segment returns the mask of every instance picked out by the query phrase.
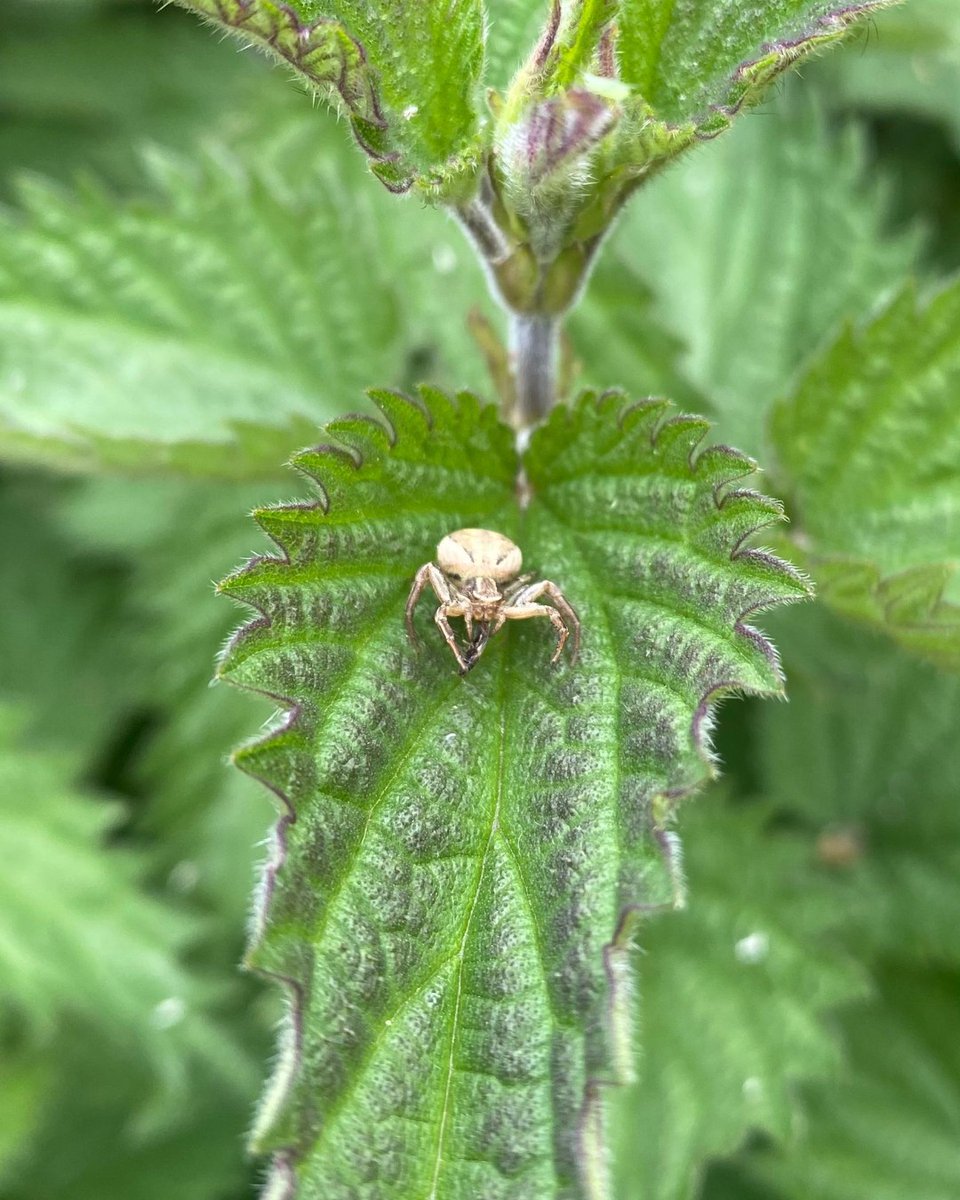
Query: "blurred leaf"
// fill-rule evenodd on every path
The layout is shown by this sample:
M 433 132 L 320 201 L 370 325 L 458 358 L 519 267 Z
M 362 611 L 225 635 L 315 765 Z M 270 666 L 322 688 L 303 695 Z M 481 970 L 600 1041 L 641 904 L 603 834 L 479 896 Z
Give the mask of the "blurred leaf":
M 911 660 L 882 641 L 856 632 L 827 613 L 807 611 L 777 625 L 790 685 L 790 706 L 759 713 L 759 749 L 764 791 L 773 804 L 805 822 L 811 848 L 817 843 L 825 871 L 835 878 L 837 912 L 843 910 L 848 943 L 862 954 L 876 951 L 960 963 L 960 807 L 957 784 L 960 779 L 960 741 L 957 737 L 957 714 L 960 710 L 960 680 Z
M 657 316 L 690 349 L 682 363 L 692 384 L 707 397 L 718 416 L 718 436 L 755 454 L 762 453 L 765 415 L 773 399 L 784 391 L 797 367 L 847 315 L 859 315 L 905 277 L 918 243 L 916 237 L 887 235 L 882 188 L 863 184 L 864 156 L 861 137 L 853 126 L 834 134 L 813 105 L 788 98 L 768 116 L 751 116 L 719 144 L 712 145 L 647 186 L 629 207 L 608 248 L 612 269 L 635 271 L 658 299 Z M 607 333 L 616 350 L 617 327 Z
M 835 103 L 882 113 L 909 114 L 939 121 L 951 128 L 960 148 L 960 9 L 954 0 L 912 0 L 877 15 L 875 27 L 815 68 L 812 78 Z
M 260 120 L 257 110 L 276 106 L 275 98 L 309 109 L 309 100 L 297 96 L 260 61 L 204 35 L 189 15 L 170 10 L 159 16 L 153 3 L 72 3 L 59 0 L 3 0 L 3 36 L 0 40 L 0 194 L 7 198 L 11 173 L 27 169 L 67 180 L 79 170 L 93 170 L 126 189 L 142 180 L 142 164 L 137 149 L 147 141 L 182 147 L 213 127 L 234 136 Z
M 0 1186 L 5 1187 L 9 1179 L 18 1171 L 25 1154 L 25 1148 L 35 1134 L 47 1096 L 52 1065 L 36 1053 L 35 1048 L 5 1044 L 0 1049 Z
M 61 1022 L 80 1019 L 97 1030 L 97 1037 L 148 1063 L 153 1076 L 154 1101 L 140 1116 L 148 1123 L 166 1120 L 189 1090 L 192 1061 L 217 1070 L 225 1088 L 246 1086 L 248 1067 L 238 1061 L 229 1038 L 216 1027 L 212 1013 L 219 1000 L 216 987 L 187 972 L 179 957 L 200 932 L 194 922 L 144 895 L 137 884 L 144 866 L 131 851 L 115 848 L 106 853 L 106 841 L 119 816 L 116 807 L 71 791 L 67 766 L 49 754 L 34 753 L 17 743 L 18 725 L 9 709 L 0 709 L 0 803 L 4 808 L 3 825 L 17 853 L 9 857 L 0 881 L 0 1002 L 27 1023 L 37 1037 L 50 1038 Z
M 792 1200 L 954 1200 L 960 1191 L 960 1040 L 956 1037 L 960 979 L 956 974 L 912 971 L 891 965 L 880 973 L 880 998 L 851 1008 L 841 1023 L 850 1061 L 844 1081 L 807 1090 L 807 1118 L 795 1146 L 782 1156 L 751 1160 L 759 1176 L 781 1187 Z
M 127 607 L 129 574 L 125 564 L 110 553 L 84 553 L 57 529 L 53 508 L 64 489 L 49 480 L 14 475 L 0 481 L 0 539 L 7 562 L 16 565 L 4 573 L 4 614 L 0 626 L 0 699 L 19 701 L 29 718 L 31 739 L 87 754 L 86 769 L 115 735 L 143 678 L 135 678 L 129 662 L 138 631 Z
M 960 281 L 956 281 L 920 304 L 913 286 L 903 290 L 884 312 L 862 327 L 847 328 L 800 379 L 792 393 L 772 412 L 771 431 L 784 482 L 794 505 L 798 541 L 819 584 L 822 598 L 841 612 L 885 631 L 907 648 L 942 665 L 960 669 L 960 609 L 950 596 L 960 555 L 960 410 L 955 399 L 960 385 Z
M 113 465 L 239 476 L 268 472 L 368 378 L 395 373 L 399 355 L 396 285 L 385 284 L 376 227 L 366 210 L 325 167 L 300 187 L 259 176 L 234 159 L 208 160 L 194 170 L 154 155 L 166 198 L 161 202 L 116 203 L 95 190 L 71 197 L 38 183 L 24 189 L 25 218 L 13 213 L 0 225 L 0 453 L 76 465 Z
M 77 1024 L 58 1038 L 47 1057 L 48 1065 L 56 1068 L 40 1126 L 22 1149 L 4 1186 L 4 1200 L 46 1200 L 53 1196 L 85 1200 L 215 1200 L 252 1196 L 250 1169 L 243 1152 L 242 1139 L 252 1100 L 248 1090 L 225 1088 L 220 1078 L 194 1070 L 189 1092 L 183 1094 L 162 1127 L 143 1129 L 137 1118 L 151 1084 L 139 1058 L 106 1042 L 86 1025 Z M 253 1085 L 252 1058 L 260 1051 L 237 1043 L 233 1051 Z
M 711 412 L 711 406 L 691 383 L 683 370 L 687 346 L 684 340 L 664 328 L 657 318 L 654 291 L 622 258 L 612 255 L 602 257 L 590 281 L 586 294 L 570 316 L 569 327 L 574 352 L 584 376 L 576 382 L 599 389 L 630 381 L 638 394 L 665 397 L 696 412 Z
M 227 759 L 233 747 L 249 733 L 252 716 L 249 699 L 225 687 L 211 688 L 216 656 L 235 624 L 235 616 L 216 596 L 212 584 L 242 558 L 267 547 L 267 541 L 244 517 L 263 496 L 263 489 L 188 486 L 170 497 L 170 525 L 143 550 L 133 583 L 133 593 L 154 636 L 141 649 L 146 673 L 154 685 L 153 699 L 162 705 L 163 716 L 135 769 L 135 778 L 150 799 L 138 813 L 137 830 L 157 842 L 152 861 L 166 863 L 173 871 L 174 884 L 213 902 L 229 937 L 229 954 L 239 957 L 254 876 L 253 859 L 264 857 L 262 848 L 273 815 L 269 801 L 254 781 L 229 768 Z M 275 708 L 271 701 L 260 705 L 264 723 Z M 284 481 L 285 491 L 295 490 L 291 480 Z
M 184 895 L 211 908 L 218 925 L 219 953 L 239 958 L 253 875 L 252 861 L 270 822 L 271 808 L 258 785 L 227 766 L 228 753 L 251 728 L 250 700 L 231 689 L 211 687 L 216 656 L 236 621 L 216 595 L 212 583 L 241 558 L 268 544 L 244 516 L 271 486 L 91 478 L 73 489 L 59 510 L 61 527 L 86 554 L 125 553 L 132 558 L 126 600 L 128 619 L 150 634 L 131 643 L 123 665 L 136 679 L 135 701 L 154 716 L 124 768 L 124 781 L 137 795 L 129 817 L 136 835 L 150 843 L 150 868 L 168 882 L 172 895 Z M 288 474 L 275 485 L 291 490 Z M 265 721 L 274 707 L 266 703 L 261 710 Z
M 548 0 L 485 0 L 484 6 L 488 15 L 488 29 L 485 50 L 485 83 L 504 91 L 542 32 L 548 13 Z
M 770 826 L 768 807 L 733 805 L 714 790 L 684 814 L 689 909 L 663 917 L 644 930 L 639 968 L 639 1083 L 621 1096 L 610 1093 L 616 1116 L 616 1196 L 622 1200 L 687 1200 L 695 1194 L 708 1158 L 735 1150 L 752 1130 L 783 1138 L 790 1134 L 797 1115 L 796 1082 L 833 1072 L 839 1058 L 834 1040 L 823 1020 L 824 1009 L 864 992 L 863 971 L 839 953 L 830 932 L 839 919 L 831 890 L 819 875 L 806 838 L 788 835 Z
M 458 226 L 443 211 L 413 202 L 399 204 L 380 189 L 371 189 L 361 163 L 346 144 L 326 138 L 319 144 L 315 117 L 292 119 L 288 116 L 244 140 L 243 156 L 264 172 L 309 195 L 314 186 L 317 159 L 320 155 L 350 195 L 363 193 L 359 208 L 375 229 L 385 277 L 395 282 L 396 308 L 404 354 L 399 376 L 390 382 L 411 388 L 426 380 L 449 388 L 483 390 L 489 385 L 483 360 L 468 330 L 467 314 L 474 307 L 480 307 L 494 324 L 504 327 L 503 313 L 490 296 L 480 260 Z M 340 399 L 340 409 L 357 403 L 356 394 Z M 375 378 L 368 374 L 362 384 L 369 387 Z
M 874 162 L 892 184 L 895 217 L 903 223 L 923 219 L 930 232 L 926 245 L 925 264 L 936 277 L 960 269 L 960 7 L 952 0 L 911 0 L 879 15 L 875 25 L 838 53 L 814 65 L 806 81 L 835 112 L 854 113 L 869 120 Z

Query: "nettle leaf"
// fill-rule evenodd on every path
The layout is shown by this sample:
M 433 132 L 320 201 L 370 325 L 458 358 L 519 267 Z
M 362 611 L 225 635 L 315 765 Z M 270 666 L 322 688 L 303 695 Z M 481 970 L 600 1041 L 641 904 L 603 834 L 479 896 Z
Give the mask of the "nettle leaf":
M 225 1196 L 242 1195 L 250 1183 L 250 1163 L 244 1159 L 240 1138 L 249 1114 L 249 1096 L 225 1086 L 216 1072 L 192 1070 L 189 1090 L 182 1093 L 162 1124 L 144 1130 L 139 1115 L 150 1087 L 149 1069 L 140 1056 L 114 1045 L 87 1024 L 74 1021 L 42 1053 L 46 1078 L 39 1118 L 3 1177 L 5 1195 L 21 1200 L 41 1200 L 46 1196 L 69 1196 L 75 1200 L 102 1200 L 106 1197 L 124 1197 L 130 1200 L 163 1200 L 173 1194 L 184 1200 L 216 1200 Z M 5 1081 L 4 1093 L 13 1096 L 17 1080 Z M 253 1078 L 248 1050 L 244 1073 Z M 233 1052 L 238 1059 L 245 1048 L 235 1044 Z M 81 1136 L 65 1135 L 65 1131 L 83 1131 Z
M 765 0 L 747 7 L 735 0 L 558 0 L 548 7 L 543 34 L 510 91 L 515 100 L 576 88 L 582 101 L 588 94 L 607 103 L 609 120 L 617 126 L 597 155 L 596 166 L 601 195 L 609 191 L 604 175 L 615 192 L 625 178 L 635 180 L 696 142 L 724 131 L 742 110 L 760 101 L 778 75 L 811 54 L 842 38 L 850 27 L 893 0 L 860 0 L 854 4 L 833 0 Z M 522 16 L 511 17 L 495 41 L 492 66 L 497 76 L 507 50 L 516 51 Z M 494 4 L 492 15 L 495 29 L 500 5 Z M 519 5 L 525 16 L 531 6 Z
M 275 473 L 276 463 L 338 409 L 338 395 L 367 381 L 367 371 L 392 374 L 400 363 L 398 296 L 381 275 L 382 246 L 366 203 L 343 188 L 332 162 L 290 184 L 272 172 L 259 173 L 230 156 L 194 168 L 155 154 L 151 163 L 160 200 L 118 203 L 94 189 L 75 196 L 38 182 L 22 188 L 25 212 L 0 215 L 0 455 L 79 467 L 112 467 L 240 477 Z
M 50 1065 L 42 1060 L 33 1048 L 24 1046 L 15 1047 L 5 1044 L 0 1052 L 0 1145 L 0 1182 L 5 1188 L 18 1169 L 24 1157 L 24 1147 L 34 1134 L 40 1119 L 49 1083 Z
M 250 697 L 210 688 L 210 666 L 235 624 L 211 585 L 243 556 L 268 548 L 267 539 L 236 518 L 262 497 L 263 483 L 229 486 L 219 482 L 95 478 L 79 481 L 60 505 L 59 522 L 85 557 L 122 552 L 131 559 L 125 604 L 127 619 L 151 634 L 131 641 L 122 658 L 124 673 L 132 680 L 134 709 L 158 714 L 138 739 L 137 752 L 127 769 L 136 789 L 149 797 L 130 817 L 137 836 L 150 842 L 152 867 L 169 879 L 173 893 L 188 894 L 192 903 L 212 901 L 225 927 L 219 933 L 221 943 L 239 944 L 247 911 L 255 848 L 261 845 L 271 813 L 254 781 L 223 766 L 231 750 L 251 725 Z M 264 703 L 263 719 L 270 718 L 271 707 Z M 37 648 L 29 643 L 23 653 L 36 654 Z M 289 478 L 276 481 L 289 488 Z
M 838 951 L 831 931 L 840 919 L 833 889 L 819 870 L 806 838 L 776 828 L 770 804 L 744 804 L 710 791 L 685 818 L 685 871 L 692 900 L 689 909 L 664 917 L 646 930 L 638 966 L 640 1047 L 637 1084 L 615 1097 L 616 1195 L 621 1200 L 684 1200 L 699 1193 L 698 1185 L 709 1158 L 735 1150 L 751 1130 L 783 1139 L 791 1135 L 798 1113 L 796 1082 L 833 1073 L 838 1061 L 836 1041 L 821 1019 L 824 1009 L 864 993 L 863 972 Z
M 953 603 L 960 527 L 960 412 L 955 401 L 960 376 L 960 282 L 955 282 L 921 303 L 912 287 L 905 288 L 884 312 L 862 327 L 846 329 L 772 413 L 771 432 L 784 477 L 795 507 L 799 536 L 826 601 L 839 611 L 885 631 L 909 649 L 944 666 L 960 669 L 960 607 Z
M 185 6 L 269 50 L 294 67 L 298 74 L 325 98 L 346 109 L 359 142 L 372 157 L 374 171 L 391 190 L 404 191 L 416 183 L 429 190 L 444 191 L 461 167 L 456 158 L 465 152 L 477 128 L 480 74 L 483 61 L 483 6 L 479 0 L 370 3 L 366 0 L 293 0 L 288 4 L 265 0 L 177 0 Z
M 602 257 L 593 274 L 586 294 L 569 316 L 570 341 L 577 370 L 581 371 L 584 386 L 600 385 L 603 380 L 633 380 L 639 393 L 654 396 L 669 396 L 676 402 L 699 412 L 712 412 L 711 405 L 691 382 L 687 368 L 687 344 L 659 315 L 658 295 L 622 254 L 612 253 Z
M 955 973 L 910 971 L 890 963 L 880 974 L 879 1000 L 850 1009 L 841 1023 L 852 1068 L 846 1081 L 809 1090 L 806 1117 L 795 1147 L 782 1157 L 764 1156 L 749 1161 L 758 1176 L 782 1188 L 785 1195 L 804 1200 L 848 1200 L 852 1197 L 869 1197 L 873 1200 L 953 1200 L 960 1180 L 956 1146 L 960 1143 L 960 1044 L 956 1036 L 957 997 L 960 980 Z
M 0 699 L 20 705 L 29 716 L 31 736 L 46 743 L 98 752 L 120 722 L 136 686 L 129 662 L 138 627 L 126 610 L 126 572 L 113 556 L 103 553 L 81 553 L 57 527 L 52 509 L 63 491 L 50 478 L 8 474 L 0 483 L 0 541 L 9 562 L 17 565 L 6 572 L 4 582 L 5 612 L 0 627 Z
M 617 128 L 596 156 L 598 211 L 587 214 L 586 225 L 604 224 L 635 181 L 657 163 L 726 128 L 741 109 L 758 101 L 778 74 L 811 53 L 841 38 L 849 26 L 893 0 L 766 0 L 747 9 L 735 0 L 556 0 L 552 3 L 469 0 L 373 3 L 360 0 L 176 0 L 183 5 L 287 62 L 311 88 L 348 115 L 354 132 L 381 181 L 395 193 L 414 188 L 431 200 L 457 204 L 473 196 L 493 138 L 482 104 L 483 87 L 508 90 L 506 145 L 523 141 L 530 108 L 549 96 L 553 124 L 569 100 L 581 115 L 585 104 L 602 111 L 595 135 L 581 147 L 588 156 L 614 124 Z M 492 106 L 498 117 L 504 111 L 501 92 L 495 90 Z
M 4 35 L 0 48 L 0 161 L 4 166 L 0 195 L 8 197 L 12 171 L 27 169 L 69 180 L 79 171 L 95 170 L 121 186 L 137 185 L 142 174 L 136 148 L 147 142 L 168 146 L 192 144 L 199 132 L 208 135 L 218 115 L 222 127 L 237 126 L 236 113 L 273 105 L 273 97 L 292 91 L 267 65 L 203 35 L 189 13 L 170 13 L 158 21 L 154 6 L 26 0 L 5 0 L 3 16 Z M 158 88 L 157 64 L 162 64 L 163 86 Z
M 199 933 L 197 922 L 148 897 L 139 887 L 144 865 L 134 853 L 114 847 L 107 855 L 104 844 L 119 820 L 116 806 L 72 791 L 68 764 L 52 755 L 28 750 L 21 743 L 19 718 L 6 707 L 0 711 L 0 791 L 4 829 L 18 853 L 10 856 L 0 880 L 0 1006 L 26 1024 L 34 1037 L 50 1039 L 62 1022 L 83 1022 L 97 1037 L 149 1066 L 155 1099 L 141 1120 L 154 1123 L 175 1110 L 189 1089 L 192 1066 L 217 1071 L 223 1087 L 244 1089 L 249 1067 L 236 1054 L 231 1039 L 218 1030 L 211 1011 L 220 1000 L 219 988 L 191 973 L 180 958 Z
M 651 182 L 634 200 L 606 247 L 610 271 L 635 273 L 656 297 L 655 315 L 687 348 L 680 365 L 717 414 L 719 435 L 757 455 L 765 449 L 764 427 L 771 401 L 788 390 L 796 369 L 830 337 L 844 318 L 861 315 L 885 292 L 901 286 L 917 256 L 918 238 L 910 233 L 888 234 L 883 181 L 864 180 L 865 154 L 862 132 L 849 124 L 838 133 L 800 93 L 788 90 L 770 119 L 743 121 L 721 142 Z M 582 302 L 585 313 L 606 317 L 605 296 L 590 289 Z M 608 328 L 614 351 L 621 353 L 616 322 Z M 582 315 L 573 316 L 574 334 Z
M 777 629 L 791 683 L 789 710 L 760 712 L 759 762 L 765 796 L 805 829 L 812 854 L 817 852 L 835 885 L 834 905 L 843 918 L 851 946 L 866 951 L 960 964 L 960 934 L 955 916 L 960 905 L 960 806 L 957 802 L 960 752 L 955 717 L 960 708 L 960 679 L 917 662 L 882 639 L 854 629 L 824 610 L 813 610 Z
M 337 444 L 298 455 L 296 465 L 320 485 L 318 503 L 261 509 L 257 518 L 284 553 L 251 561 L 221 587 L 262 614 L 232 640 L 221 675 L 279 700 L 289 714 L 270 736 L 239 751 L 238 764 L 278 794 L 283 814 L 261 894 L 250 961 L 288 986 L 292 1012 L 284 1053 L 258 1120 L 256 1146 L 275 1151 L 275 1188 L 301 1197 L 442 1195 L 585 1196 L 602 1187 L 599 1088 L 629 1074 L 630 1030 L 627 942 L 642 906 L 678 898 L 668 827 L 677 801 L 713 773 L 708 736 L 713 701 L 731 691 L 778 693 L 782 684 L 772 648 L 746 621 L 753 612 L 807 594 L 803 581 L 776 558 L 743 546 L 748 535 L 780 517 L 779 505 L 737 485 L 754 464 L 725 447 L 696 451 L 707 425 L 698 418 L 670 416 L 667 404 L 587 395 L 537 429 L 523 460 L 529 505 L 519 505 L 514 437 L 476 398 L 423 391 L 424 407 L 390 393 L 376 394 L 388 426 L 350 418 L 327 426 Z M 423 604 L 417 617 L 424 648 L 415 653 L 403 629 L 403 607 L 414 574 L 444 534 L 463 525 L 498 529 L 519 541 L 531 570 L 560 584 L 584 622 L 581 660 L 551 668 L 552 628 L 526 621 L 499 634 L 475 670 L 461 679 Z
M 831 0 L 766 0 L 747 6 L 735 0 L 621 0 L 617 43 L 620 74 L 642 103 L 654 128 L 639 132 L 644 141 L 709 136 L 721 131 L 742 108 L 758 101 L 778 75 L 804 57 L 841 38 L 852 23 L 885 6 L 891 0 L 858 0 L 852 4 Z

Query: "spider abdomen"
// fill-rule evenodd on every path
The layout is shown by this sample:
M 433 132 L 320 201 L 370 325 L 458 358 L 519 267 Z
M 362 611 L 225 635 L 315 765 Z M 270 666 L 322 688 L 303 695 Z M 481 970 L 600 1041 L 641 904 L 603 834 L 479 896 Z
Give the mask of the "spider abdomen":
M 455 579 L 489 579 L 499 583 L 509 582 L 518 576 L 522 567 L 522 555 L 519 547 L 504 535 L 494 531 L 468 528 L 446 535 L 437 546 L 437 563 L 443 573 Z

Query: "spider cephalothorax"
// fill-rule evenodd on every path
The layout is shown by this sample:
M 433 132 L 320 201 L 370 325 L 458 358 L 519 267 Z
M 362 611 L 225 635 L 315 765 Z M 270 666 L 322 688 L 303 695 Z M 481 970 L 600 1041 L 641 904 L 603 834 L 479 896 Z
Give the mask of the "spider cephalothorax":
M 521 576 L 522 555 L 518 546 L 502 534 L 484 529 L 462 529 L 444 537 L 437 546 L 436 563 L 428 562 L 419 569 L 412 585 L 406 608 L 407 629 L 411 640 L 416 644 L 413 620 L 415 605 L 428 583 L 439 601 L 435 621 L 456 659 L 462 675 L 476 664 L 488 640 L 499 631 L 507 620 L 543 617 L 550 620 L 557 632 L 557 645 L 551 661 L 557 663 L 569 634 L 573 636 L 571 661 L 576 661 L 580 639 L 580 623 L 576 613 L 555 583 L 548 580 L 531 582 L 532 575 Z M 462 649 L 449 622 L 451 617 L 463 617 L 468 640 Z M 549 597 L 553 604 L 536 603 L 543 596 Z

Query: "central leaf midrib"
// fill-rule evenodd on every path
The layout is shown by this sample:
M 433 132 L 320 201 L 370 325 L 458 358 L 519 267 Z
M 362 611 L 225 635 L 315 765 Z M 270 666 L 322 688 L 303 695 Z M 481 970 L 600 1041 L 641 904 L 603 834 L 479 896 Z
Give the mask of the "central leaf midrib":
M 451 1108 L 452 1086 L 456 1069 L 456 1055 L 460 1033 L 459 1022 L 464 966 L 471 928 L 492 848 L 498 834 L 506 857 L 516 878 L 518 890 L 529 917 L 545 994 L 553 1022 L 560 1027 L 571 1028 L 569 1021 L 561 1020 L 555 1008 L 548 978 L 542 932 L 523 872 L 519 856 L 500 820 L 503 804 L 506 766 L 508 667 L 510 660 L 509 641 L 500 652 L 498 683 L 498 716 L 499 748 L 490 824 L 456 956 L 458 963 L 456 978 L 456 994 L 450 1032 L 450 1046 L 434 1173 L 427 1200 L 438 1200 L 437 1188 L 443 1163 L 444 1144 Z
M 590 614 L 598 616 L 602 622 L 608 651 L 606 664 L 614 680 L 614 727 L 617 738 L 621 735 L 620 720 L 623 704 L 624 674 L 616 655 L 614 633 L 602 590 L 595 584 L 595 577 L 590 569 L 588 553 L 583 543 L 584 535 L 564 524 L 562 517 L 546 502 L 542 493 L 538 494 L 539 510 L 573 552 L 580 564 L 578 579 L 587 583 L 587 588 L 591 593 Z M 615 752 L 609 755 L 607 766 L 610 785 L 611 807 L 618 876 L 623 859 L 623 846 L 621 826 L 621 797 L 626 775 L 621 753 Z M 612 985 L 608 975 L 606 1003 L 612 1033 L 617 1016 Z M 584 1112 L 587 1106 L 591 1081 L 588 1076 L 584 1096 Z M 619 885 L 614 907 L 621 911 L 623 906 Z M 583 1139 L 587 1138 L 588 1122 L 584 1119 L 581 1129 Z M 616 935 L 616 927 L 608 931 L 611 945 Z M 586 1153 L 587 1147 L 585 1139 L 580 1149 Z M 584 637 L 589 636 L 589 630 L 584 630 Z
M 458 1043 L 460 1008 L 461 1004 L 465 953 L 493 839 L 498 828 L 503 791 L 506 738 L 505 681 L 507 655 L 502 651 L 499 657 L 498 690 L 499 746 L 493 792 L 493 801 L 490 823 L 457 953 L 456 992 L 451 1023 L 450 1046 L 434 1168 L 428 1200 L 436 1200 L 438 1184 L 443 1161 L 444 1145 L 450 1110 L 453 1080 L 456 1069 L 455 1062 Z

